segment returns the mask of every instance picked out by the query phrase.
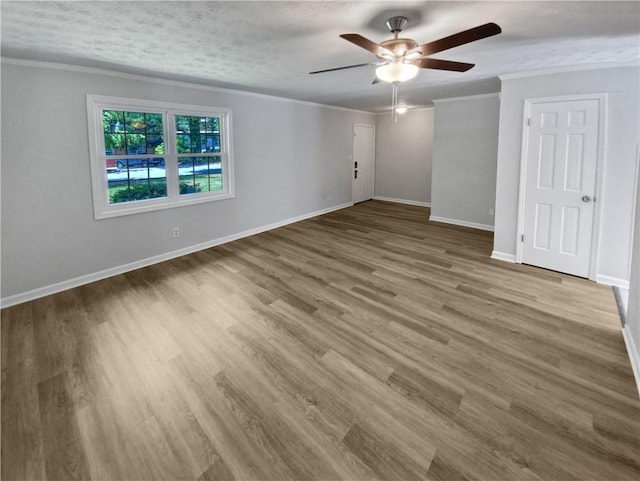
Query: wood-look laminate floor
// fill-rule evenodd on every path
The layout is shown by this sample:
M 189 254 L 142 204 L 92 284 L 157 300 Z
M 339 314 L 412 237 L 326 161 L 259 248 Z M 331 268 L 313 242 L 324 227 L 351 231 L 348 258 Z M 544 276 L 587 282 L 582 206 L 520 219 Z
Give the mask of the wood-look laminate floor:
M 353 207 L 3 310 L 2 317 L 2 480 L 413 480 L 638 480 L 640 476 L 640 406 L 611 289 L 580 279 L 539 269 L 491 260 L 491 233 L 427 222 L 429 209 L 371 201 Z

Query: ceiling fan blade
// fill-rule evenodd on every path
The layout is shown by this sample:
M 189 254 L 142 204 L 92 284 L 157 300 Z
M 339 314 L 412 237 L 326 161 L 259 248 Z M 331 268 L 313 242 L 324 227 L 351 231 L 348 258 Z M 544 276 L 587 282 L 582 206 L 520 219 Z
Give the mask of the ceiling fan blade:
M 427 58 L 410 62 L 422 68 L 445 70 L 451 71 L 464 72 L 472 68 L 475 64 L 464 63 L 460 62 L 451 61 L 435 59 L 431 58 Z
M 422 45 L 412 51 L 419 51 L 424 56 L 429 55 L 465 44 L 495 35 L 501 33 L 501 29 L 496 23 L 489 23 L 448 36 Z
M 393 52 L 362 36 L 358 34 L 341 34 L 340 37 L 370 52 L 379 57 L 393 57 Z
M 359 64 L 341 67 L 322 70 L 310 72 L 309 74 L 315 74 L 328 72 L 341 70 L 360 67 L 364 66 L 373 65 L 372 63 L 361 63 L 363 64 Z

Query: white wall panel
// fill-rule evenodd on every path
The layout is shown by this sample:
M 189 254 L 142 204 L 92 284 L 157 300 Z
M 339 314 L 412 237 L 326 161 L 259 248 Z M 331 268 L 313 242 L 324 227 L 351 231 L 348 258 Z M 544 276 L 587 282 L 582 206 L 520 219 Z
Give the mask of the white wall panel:
M 398 116 L 398 121 L 394 123 L 390 113 L 377 114 L 376 131 L 375 197 L 401 200 L 421 203 L 431 203 L 431 195 L 432 147 L 433 139 L 433 108 L 424 108 L 423 109 L 409 110 L 404 114 Z
M 497 154 L 499 108 L 498 94 L 485 95 L 435 101 L 434 125 L 434 144 L 432 186 L 432 216 L 465 223 L 479 224 L 492 227 L 494 221 L 493 212 L 495 201 L 496 162 Z

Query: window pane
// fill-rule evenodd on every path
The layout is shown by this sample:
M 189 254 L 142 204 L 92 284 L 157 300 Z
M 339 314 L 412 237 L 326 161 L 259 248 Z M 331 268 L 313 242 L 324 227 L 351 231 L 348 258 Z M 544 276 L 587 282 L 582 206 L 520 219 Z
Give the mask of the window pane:
M 146 147 L 147 145 L 146 153 L 151 154 L 161 155 L 165 153 L 164 148 L 163 136 L 160 134 L 154 135 L 156 134 L 148 134 L 146 137 Z
M 104 134 L 105 146 L 105 155 L 126 155 L 126 139 L 125 134 L 119 133 L 121 134 Z
M 189 135 L 177 135 L 176 139 L 177 151 L 179 153 L 188 153 L 191 151 L 190 148 L 190 139 Z
M 166 168 L 163 158 L 135 158 L 133 159 L 106 159 L 108 185 L 109 193 L 109 203 L 114 204 L 163 197 L 167 197 Z
M 117 170 L 116 161 L 116 159 L 110 158 L 106 158 L 105 161 L 107 174 L 111 173 Z
M 176 142 L 178 147 L 178 153 L 193 153 L 216 152 L 221 152 L 220 137 L 220 119 L 217 117 L 208 117 L 176 115 Z
M 203 120 L 205 120 L 205 128 L 206 132 L 213 133 L 219 133 L 220 131 L 219 127 L 220 123 L 218 117 L 207 117 Z
M 163 114 L 139 112 L 104 110 L 102 114 L 104 134 L 105 155 L 126 155 L 149 154 L 161 155 L 165 153 L 163 133 Z
M 202 147 L 202 141 L 204 140 L 204 136 L 203 136 L 199 133 L 192 133 L 191 136 L 191 152 L 194 153 L 199 153 L 203 152 Z
M 116 159 L 116 166 L 118 170 L 125 170 L 136 171 L 130 175 L 138 176 L 141 175 L 146 175 L 146 171 L 141 174 L 138 171 L 141 169 L 154 168 L 160 165 L 164 165 L 164 159 L 160 158 L 133 158 L 131 159 Z
M 193 162 L 194 159 L 191 157 L 179 157 L 178 161 L 179 171 L 179 190 L 180 194 L 189 194 L 196 193 L 195 180 L 193 173 L 194 173 Z
M 102 114 L 103 122 L 103 128 L 105 133 L 120 133 L 124 132 L 124 116 L 122 111 L 104 110 Z
M 127 134 L 126 136 L 127 154 L 130 155 L 142 154 L 147 153 L 146 146 L 146 136 L 142 134 Z
M 162 118 L 162 114 L 158 114 L 146 113 L 146 132 L 151 133 L 162 134 L 163 132 Z
M 189 116 L 181 115 L 177 115 L 175 116 L 176 122 L 176 132 L 179 133 L 189 133 L 190 129 Z
M 188 169 L 189 172 L 192 172 L 193 162 L 193 158 L 191 157 L 179 157 L 178 162 L 179 167 L 179 171 L 182 173 L 183 169 Z
M 210 157 L 193 156 L 189 157 L 179 157 L 179 164 L 180 194 L 196 194 L 202 192 L 219 191 L 223 189 L 221 167 L 221 159 L 218 157 Z
M 141 112 L 130 112 L 124 111 L 125 123 L 125 129 L 127 133 L 144 133 L 146 129 L 147 125 L 145 115 L 145 113 Z
M 221 152 L 220 145 L 220 139 L 219 135 L 211 134 L 207 134 L 203 148 L 203 152 Z

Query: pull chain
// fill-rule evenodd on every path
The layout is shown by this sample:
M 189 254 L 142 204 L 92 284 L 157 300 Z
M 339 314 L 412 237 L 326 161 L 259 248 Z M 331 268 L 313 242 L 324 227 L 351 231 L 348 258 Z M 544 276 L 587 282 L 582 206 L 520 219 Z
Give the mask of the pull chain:
M 395 82 L 392 85 L 392 116 L 394 123 L 397 123 L 397 90 L 398 84 L 399 83 Z

